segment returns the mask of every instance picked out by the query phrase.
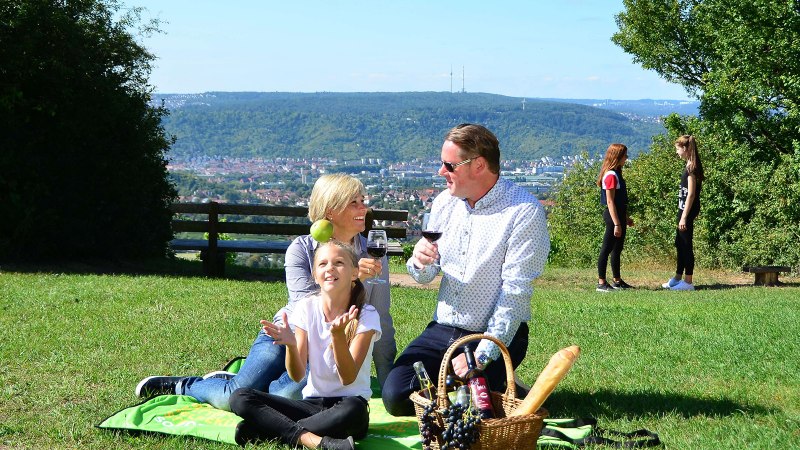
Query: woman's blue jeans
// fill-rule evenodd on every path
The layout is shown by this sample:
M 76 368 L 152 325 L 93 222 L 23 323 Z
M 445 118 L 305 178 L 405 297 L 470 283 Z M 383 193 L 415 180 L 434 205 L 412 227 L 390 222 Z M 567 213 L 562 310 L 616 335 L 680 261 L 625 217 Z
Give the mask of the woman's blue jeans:
M 305 377 L 299 382 L 294 382 L 289 376 L 285 369 L 285 347 L 281 345 L 274 345 L 274 339 L 261 330 L 254 342 L 245 361 L 236 376 L 228 380 L 219 378 L 186 377 L 176 387 L 176 394 L 191 396 L 201 402 L 208 403 L 217 408 L 230 411 L 229 399 L 231 394 L 239 388 L 251 388 L 288 398 L 297 399 L 303 398 L 301 392 L 306 383 Z

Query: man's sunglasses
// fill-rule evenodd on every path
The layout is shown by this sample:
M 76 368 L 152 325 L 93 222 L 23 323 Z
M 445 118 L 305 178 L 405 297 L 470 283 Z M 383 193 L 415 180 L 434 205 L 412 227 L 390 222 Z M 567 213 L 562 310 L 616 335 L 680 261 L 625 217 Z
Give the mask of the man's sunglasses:
M 442 161 L 442 164 L 448 172 L 454 172 L 455 168 L 473 161 L 474 159 L 475 158 L 470 158 L 454 164 L 449 162 Z

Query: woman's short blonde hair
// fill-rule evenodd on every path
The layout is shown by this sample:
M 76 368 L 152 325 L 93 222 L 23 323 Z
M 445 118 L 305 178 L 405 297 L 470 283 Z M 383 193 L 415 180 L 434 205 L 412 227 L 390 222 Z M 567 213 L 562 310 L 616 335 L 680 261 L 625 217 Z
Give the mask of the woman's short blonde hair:
M 315 183 L 309 200 L 308 215 L 309 219 L 313 222 L 327 217 L 329 213 L 337 213 L 343 211 L 348 204 L 355 198 L 366 194 L 366 189 L 361 181 L 349 175 L 343 174 L 328 174 L 320 177 Z

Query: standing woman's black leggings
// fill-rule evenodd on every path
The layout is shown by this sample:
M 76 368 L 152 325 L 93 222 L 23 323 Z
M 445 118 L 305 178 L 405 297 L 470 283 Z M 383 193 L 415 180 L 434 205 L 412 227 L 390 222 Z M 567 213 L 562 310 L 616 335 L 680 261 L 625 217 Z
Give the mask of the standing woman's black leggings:
M 618 238 L 614 236 L 614 231 L 615 225 L 607 207 L 603 213 L 603 217 L 606 227 L 598 260 L 598 278 L 606 280 L 606 271 L 609 257 L 610 255 L 612 273 L 613 277 L 617 279 L 621 278 L 620 273 L 620 256 L 624 246 L 627 227 L 627 217 L 625 209 L 617 209 L 617 214 L 620 222 L 621 234 Z
M 682 231 L 676 226 L 675 245 L 677 252 L 677 258 L 676 275 L 682 276 L 683 275 L 692 276 L 695 263 L 695 257 L 693 249 L 693 226 L 695 217 L 688 217 L 686 223 L 686 230 Z M 680 209 L 678 212 L 678 223 L 679 223 L 682 212 Z

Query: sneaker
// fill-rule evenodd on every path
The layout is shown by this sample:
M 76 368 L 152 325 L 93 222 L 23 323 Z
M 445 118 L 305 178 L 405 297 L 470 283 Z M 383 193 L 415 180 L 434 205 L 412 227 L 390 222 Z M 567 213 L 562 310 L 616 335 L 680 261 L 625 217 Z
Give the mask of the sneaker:
M 669 288 L 670 290 L 683 291 L 691 291 L 695 290 L 693 284 L 685 282 L 686 281 L 682 280 L 680 282 L 673 286 Z
M 228 380 L 232 379 L 236 374 L 232 372 L 221 370 L 208 373 L 201 378 L 205 379 L 214 378 L 218 378 Z
M 353 438 L 349 436 L 345 439 L 337 439 L 324 436 L 320 442 L 317 448 L 327 450 L 354 450 L 355 448 Z
M 632 289 L 634 288 L 623 280 L 621 278 L 619 282 L 613 281 L 609 285 L 614 289 Z
M 614 290 L 609 284 L 605 283 L 598 283 L 596 290 L 598 292 L 611 292 Z
M 663 289 L 670 289 L 680 283 L 682 280 L 672 277 L 666 282 L 661 285 Z
M 159 376 L 150 376 L 140 381 L 135 390 L 135 394 L 139 397 L 151 397 L 156 395 L 175 394 L 175 388 L 179 381 L 185 377 Z

